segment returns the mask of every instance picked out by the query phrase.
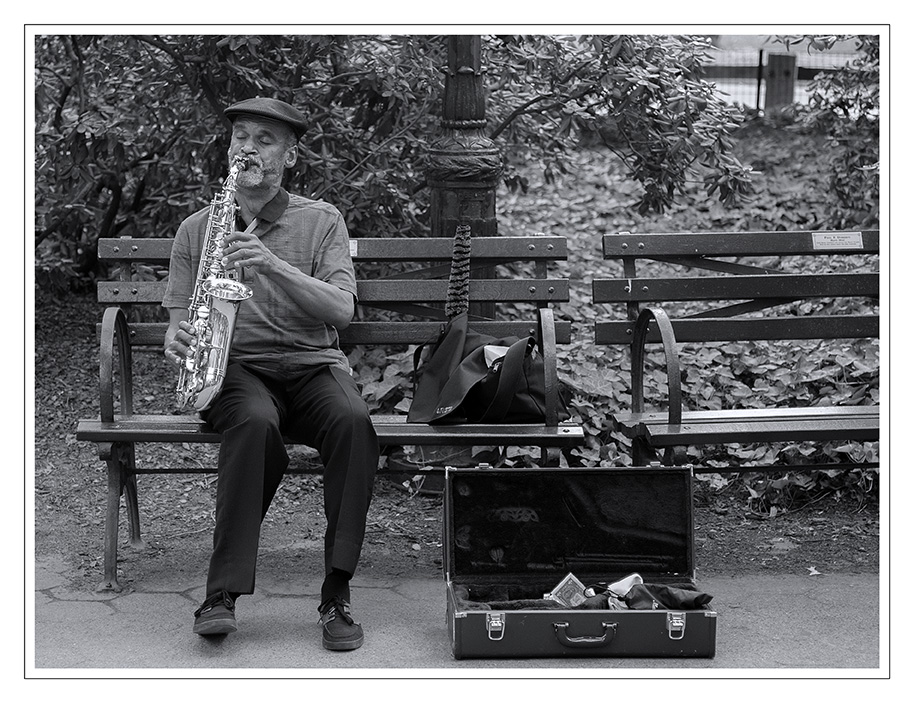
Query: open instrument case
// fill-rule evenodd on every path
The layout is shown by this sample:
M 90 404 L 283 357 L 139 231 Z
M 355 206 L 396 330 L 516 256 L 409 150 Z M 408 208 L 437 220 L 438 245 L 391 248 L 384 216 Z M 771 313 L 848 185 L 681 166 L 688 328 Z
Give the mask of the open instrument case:
M 445 480 L 444 518 L 448 629 L 455 658 L 577 657 L 713 657 L 715 653 L 717 614 L 704 602 L 711 599 L 694 585 L 692 476 L 689 467 L 497 469 L 484 467 L 447 469 Z M 632 602 L 634 609 L 618 599 L 570 597 L 544 598 L 559 586 L 610 584 L 637 573 L 646 587 L 689 597 L 671 604 L 671 598 Z

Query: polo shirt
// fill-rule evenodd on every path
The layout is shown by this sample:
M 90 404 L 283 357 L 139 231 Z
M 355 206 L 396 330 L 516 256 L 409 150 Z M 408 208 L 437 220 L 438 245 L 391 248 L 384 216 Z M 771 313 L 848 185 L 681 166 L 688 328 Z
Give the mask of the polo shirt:
M 339 337 L 335 328 L 315 318 L 295 304 L 291 297 L 268 277 L 246 268 L 242 281 L 254 291 L 252 297 L 240 303 L 230 356 L 274 377 L 281 378 L 321 365 L 334 365 L 349 371 L 348 360 L 339 347 Z M 308 275 L 336 286 L 356 296 L 355 276 L 350 254 L 348 232 L 340 212 L 333 205 L 281 191 L 257 215 L 258 224 L 253 232 L 278 257 Z M 185 219 L 179 227 L 173 245 L 168 282 L 162 305 L 167 308 L 187 308 L 192 295 L 209 215 L 208 206 Z

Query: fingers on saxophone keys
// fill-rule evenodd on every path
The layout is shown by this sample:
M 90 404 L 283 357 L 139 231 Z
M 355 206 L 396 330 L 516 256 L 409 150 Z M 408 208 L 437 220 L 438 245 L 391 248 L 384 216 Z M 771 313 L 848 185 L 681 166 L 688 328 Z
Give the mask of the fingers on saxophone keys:
M 233 267 L 237 269 L 241 269 L 245 265 L 245 261 L 248 257 L 246 250 L 241 249 L 237 249 L 228 256 L 223 258 L 222 263 L 225 268 Z
M 166 349 L 165 354 L 166 360 L 172 364 L 176 366 L 180 366 L 183 364 L 185 357 L 175 350 L 173 349 Z

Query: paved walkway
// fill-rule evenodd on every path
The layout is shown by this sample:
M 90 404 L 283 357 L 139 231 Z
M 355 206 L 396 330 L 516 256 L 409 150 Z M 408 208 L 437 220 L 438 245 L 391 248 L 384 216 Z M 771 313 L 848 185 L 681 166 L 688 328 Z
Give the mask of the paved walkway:
M 33 678 L 85 676 L 98 669 L 101 677 L 208 676 L 207 669 L 242 670 L 239 676 L 307 677 L 430 677 L 491 676 L 513 670 L 512 676 L 539 676 L 550 670 L 557 676 L 634 676 L 636 669 L 680 669 L 683 676 L 721 676 L 725 671 L 749 670 L 742 675 L 763 675 L 759 670 L 777 670 L 776 676 L 820 677 L 832 672 L 837 677 L 885 678 L 888 674 L 888 653 L 881 650 L 878 574 L 710 575 L 700 577 L 698 586 L 715 597 L 712 604 L 718 613 L 717 653 L 714 659 L 612 659 L 454 660 L 446 628 L 444 584 L 441 579 L 354 579 L 353 588 L 354 612 L 366 631 L 365 646 L 353 652 L 332 652 L 322 649 L 316 611 L 320 582 L 301 576 L 259 572 L 257 594 L 240 598 L 237 608 L 239 631 L 220 640 L 198 637 L 191 633 L 192 613 L 204 596 L 201 585 L 167 573 L 152 572 L 121 594 L 103 594 L 74 590 L 67 580 L 63 557 L 39 556 L 35 577 Z

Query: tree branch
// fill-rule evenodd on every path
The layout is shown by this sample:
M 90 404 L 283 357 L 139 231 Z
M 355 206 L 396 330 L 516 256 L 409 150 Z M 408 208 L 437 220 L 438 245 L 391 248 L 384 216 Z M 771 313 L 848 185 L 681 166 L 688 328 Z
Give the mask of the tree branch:
M 496 139 L 513 120 L 526 112 L 528 108 L 540 101 L 553 98 L 555 95 L 551 93 L 539 96 L 531 99 L 514 109 L 490 135 L 490 139 Z

